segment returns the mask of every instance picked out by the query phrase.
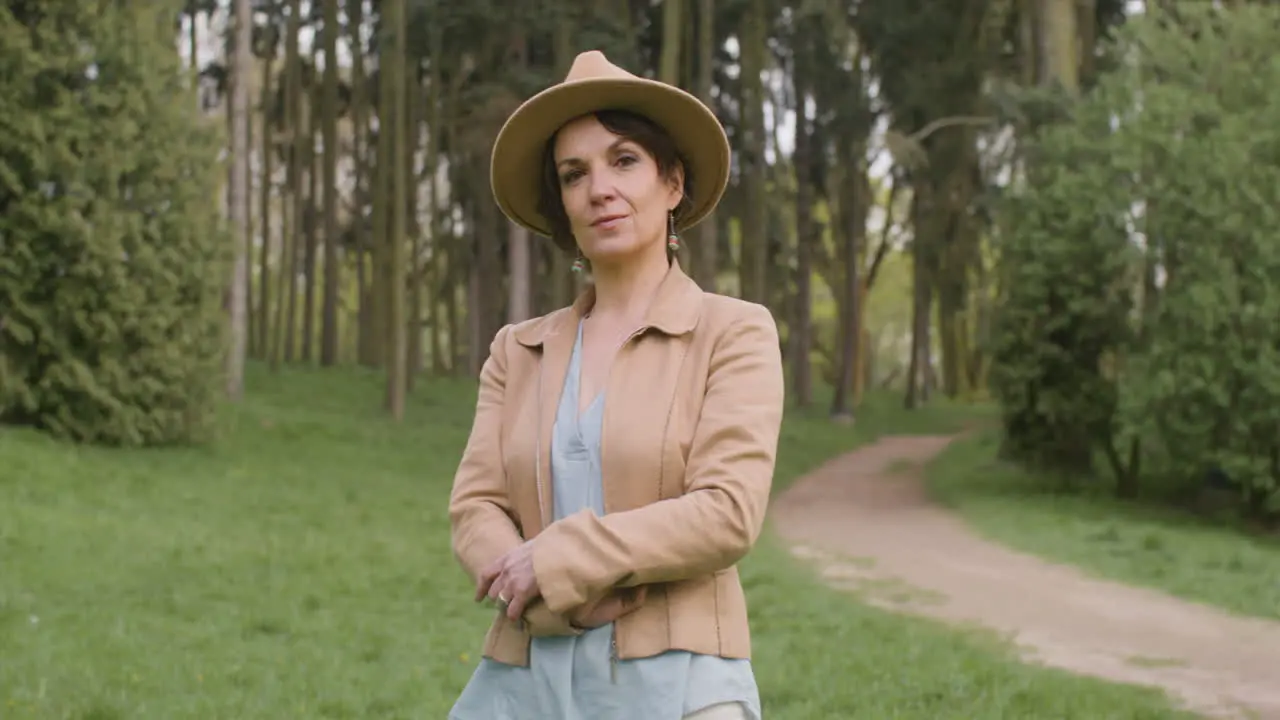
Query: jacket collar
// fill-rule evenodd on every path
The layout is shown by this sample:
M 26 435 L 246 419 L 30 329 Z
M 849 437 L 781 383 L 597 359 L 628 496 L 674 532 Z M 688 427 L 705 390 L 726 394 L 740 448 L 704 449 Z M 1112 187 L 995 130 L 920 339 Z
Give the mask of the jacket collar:
M 654 300 L 647 311 L 641 330 L 654 329 L 671 336 L 679 336 L 692 331 L 697 325 L 701 315 L 703 290 L 680 268 L 678 260 L 674 260 L 659 286 Z M 572 306 L 520 325 L 513 329 L 515 338 L 520 344 L 531 348 L 543 346 L 548 339 L 562 332 L 575 333 L 578 322 L 594 304 L 595 298 L 594 286 L 589 286 L 575 301 Z

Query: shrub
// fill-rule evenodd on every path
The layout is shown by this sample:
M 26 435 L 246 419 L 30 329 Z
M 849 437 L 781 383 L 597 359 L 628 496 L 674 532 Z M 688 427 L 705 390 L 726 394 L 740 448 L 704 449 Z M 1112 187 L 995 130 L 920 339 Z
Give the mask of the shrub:
M 1106 456 L 1124 494 L 1134 494 L 1138 477 L 1158 491 L 1176 494 L 1194 493 L 1212 476 L 1237 489 L 1246 512 L 1259 517 L 1280 510 L 1280 209 L 1280 102 L 1273 91 L 1280 79 L 1274 48 L 1280 41 L 1280 9 L 1252 4 L 1228 10 L 1206 3 L 1150 12 L 1122 29 L 1114 53 L 1124 61 L 1075 107 L 1071 120 L 1043 130 L 1032 141 L 1030 181 L 1013 194 L 1005 236 L 1006 286 L 998 329 L 993 386 L 1005 409 L 1006 443 L 1012 454 L 1049 468 L 1080 472 L 1093 457 Z
M 193 87 L 176 49 L 173 11 L 162 3 L 122 3 L 47 0 L 0 7 L 0 147 L 0 422 L 35 426 L 72 440 L 127 445 L 164 444 L 198 440 L 209 431 L 221 386 L 222 296 L 229 274 L 229 242 L 219 215 L 221 141 L 217 127 L 200 116 Z

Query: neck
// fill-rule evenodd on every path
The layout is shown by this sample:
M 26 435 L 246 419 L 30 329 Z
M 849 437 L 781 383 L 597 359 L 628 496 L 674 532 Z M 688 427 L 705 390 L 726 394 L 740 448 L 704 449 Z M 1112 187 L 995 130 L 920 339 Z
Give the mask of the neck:
M 593 267 L 595 298 L 591 312 L 594 316 L 616 318 L 636 322 L 642 320 L 659 287 L 671 267 L 667 259 L 665 244 L 659 244 L 656 251 L 645 252 L 642 257 L 634 257 L 613 265 L 602 265 Z

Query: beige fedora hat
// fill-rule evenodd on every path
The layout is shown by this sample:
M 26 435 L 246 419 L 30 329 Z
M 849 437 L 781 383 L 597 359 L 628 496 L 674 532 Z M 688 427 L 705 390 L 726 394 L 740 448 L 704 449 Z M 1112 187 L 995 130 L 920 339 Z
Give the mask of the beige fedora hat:
M 496 137 L 491 157 L 491 187 L 497 204 L 508 218 L 533 232 L 551 237 L 551 224 L 538 210 L 544 148 L 548 140 L 567 122 L 588 113 L 604 110 L 626 110 L 640 114 L 659 124 L 672 137 L 692 176 L 691 210 L 677 221 L 677 231 L 691 227 L 709 215 L 721 198 L 728 183 L 730 164 L 730 148 L 724 129 L 712 111 L 696 97 L 676 87 L 637 76 L 609 62 L 599 50 L 578 54 L 564 81 L 535 94 L 512 113 Z

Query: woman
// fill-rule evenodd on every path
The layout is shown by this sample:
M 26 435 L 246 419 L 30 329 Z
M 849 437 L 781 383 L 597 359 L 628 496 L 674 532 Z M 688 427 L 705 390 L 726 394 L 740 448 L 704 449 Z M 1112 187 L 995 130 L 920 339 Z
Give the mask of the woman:
M 576 269 L 590 265 L 594 284 L 571 307 L 498 331 L 482 371 L 475 422 L 454 483 L 450 509 L 455 555 L 477 584 L 476 600 L 495 599 L 500 609 L 484 641 L 484 657 L 449 716 L 454 720 L 759 720 L 762 711 L 751 667 L 747 607 L 735 564 L 757 540 L 767 508 L 783 407 L 784 387 L 776 326 L 765 307 L 701 291 L 674 261 L 681 231 L 710 214 L 725 189 L 729 170 L 729 144 L 716 117 L 694 97 L 674 87 L 636 77 L 612 65 L 597 51 L 579 55 L 564 82 L 537 94 L 513 113 L 494 142 L 491 182 L 497 203 L 510 219 L 577 254 Z

